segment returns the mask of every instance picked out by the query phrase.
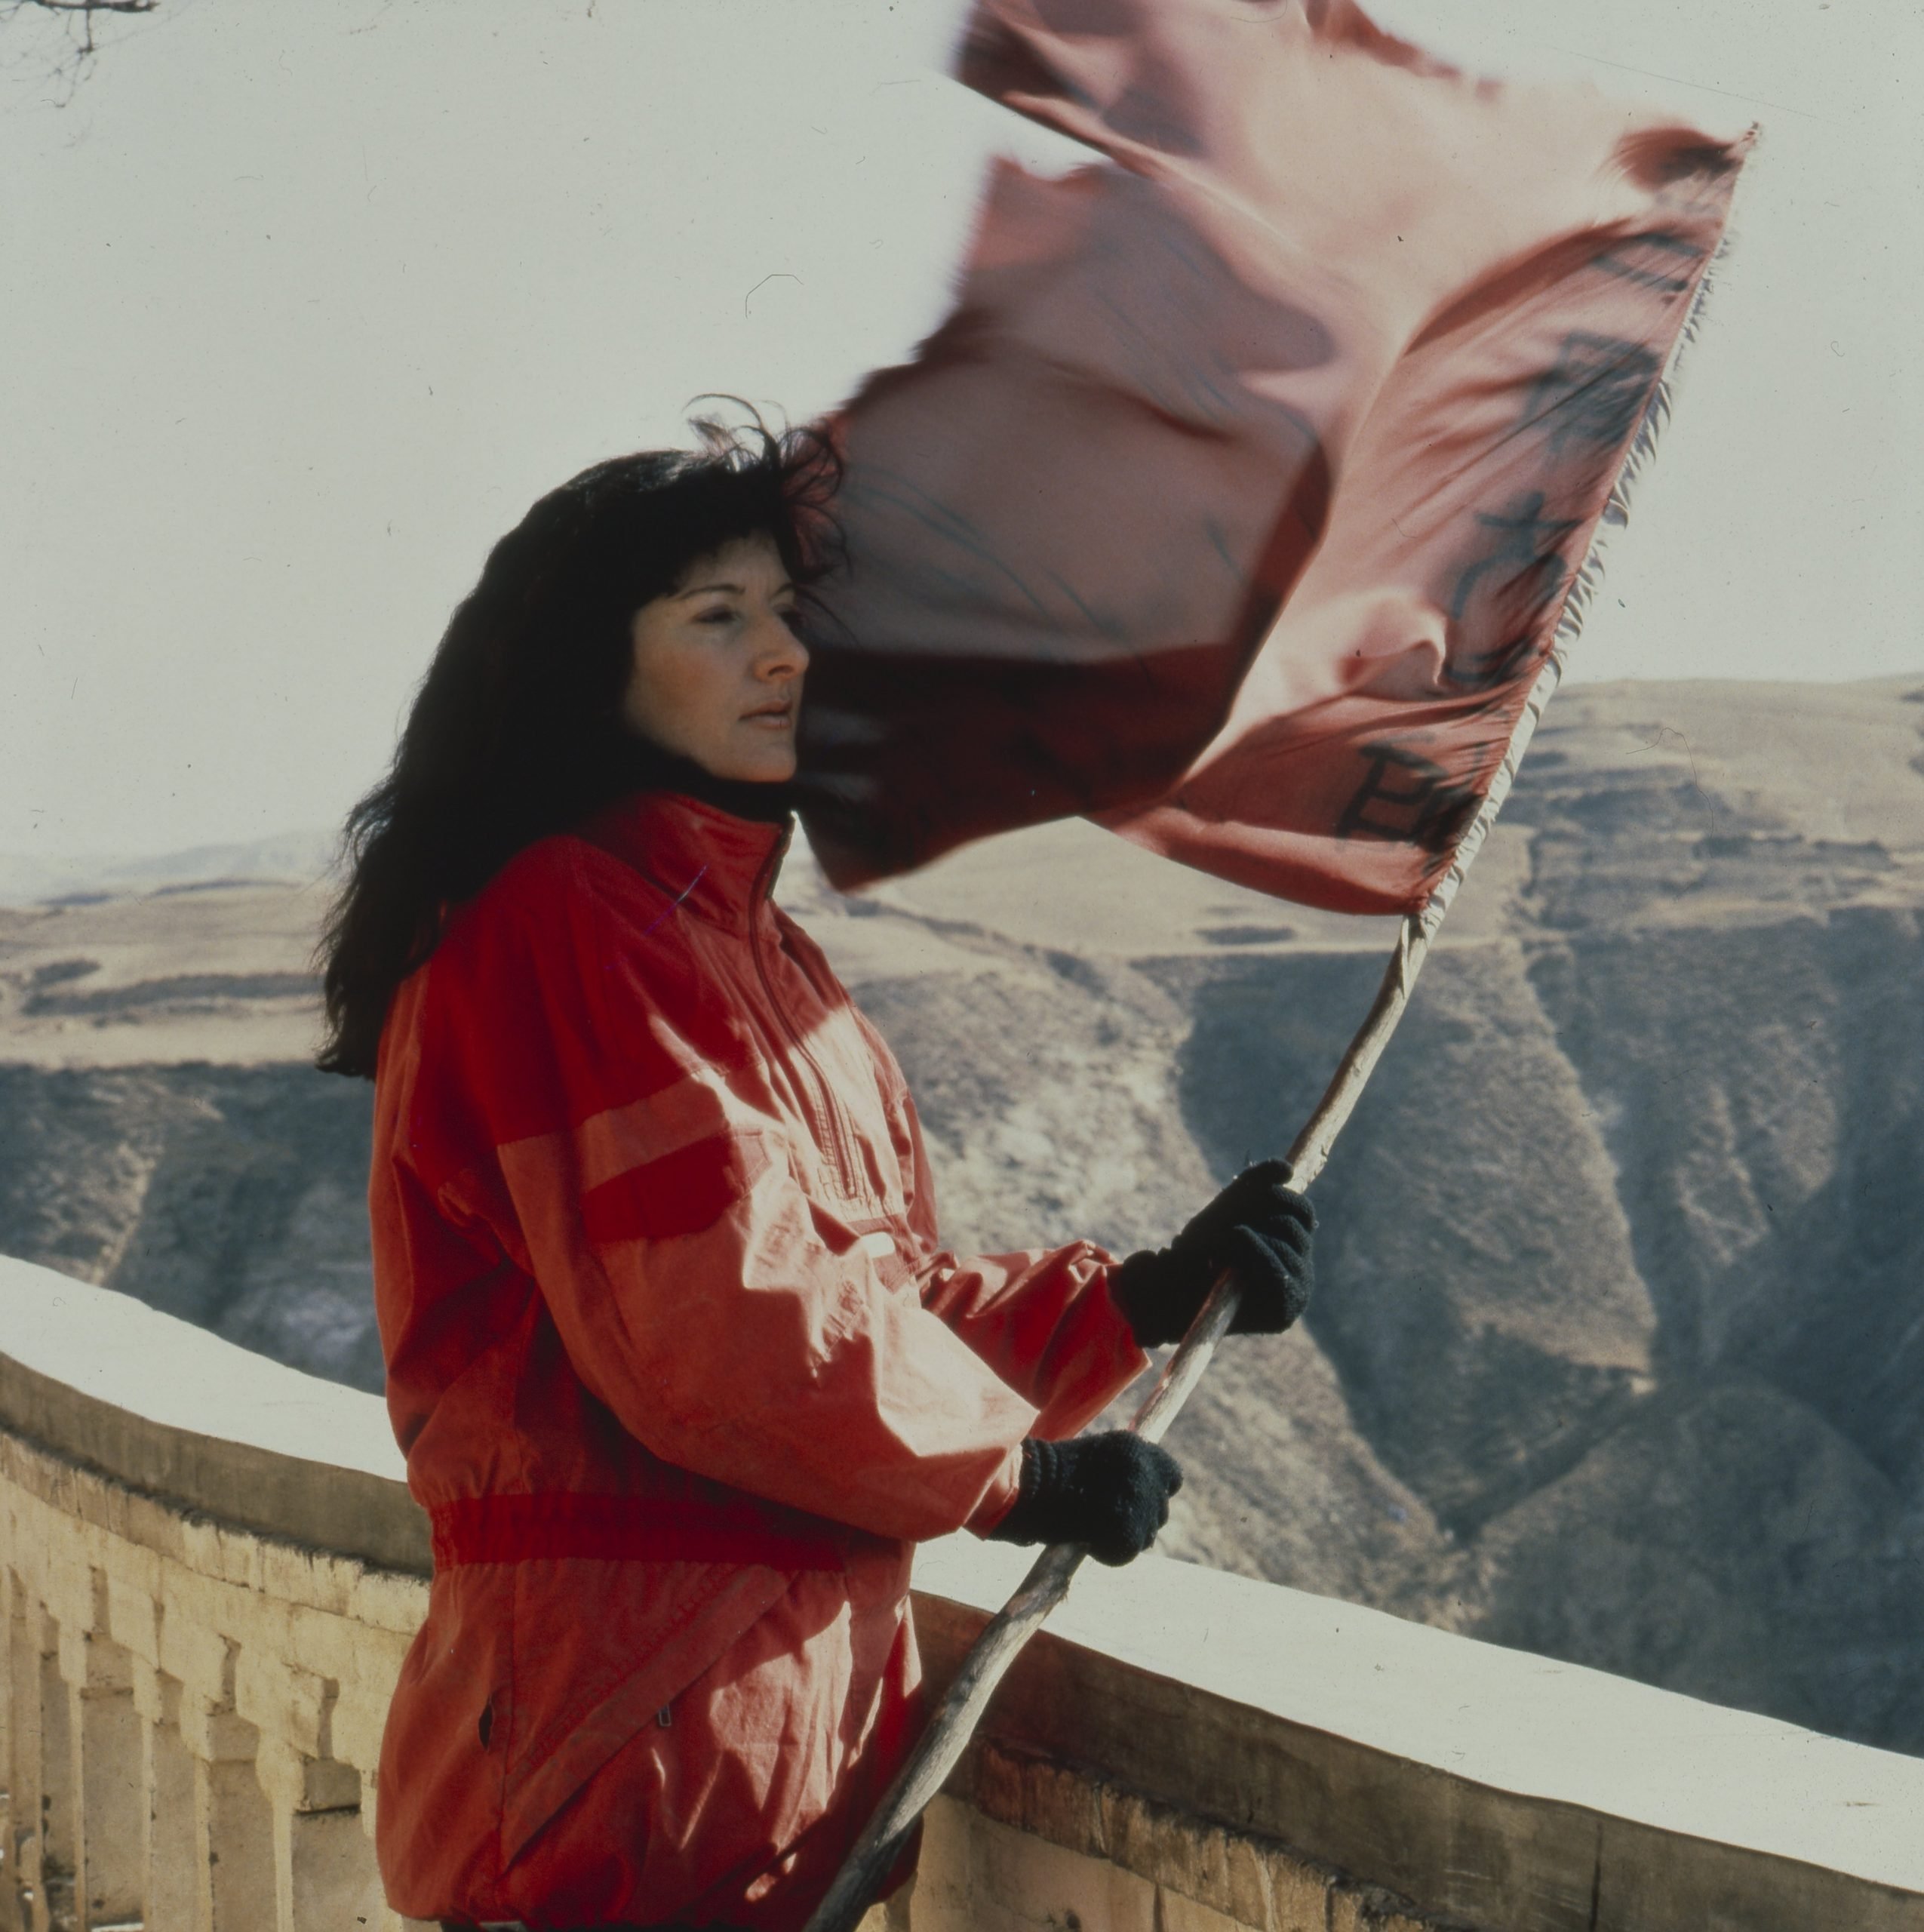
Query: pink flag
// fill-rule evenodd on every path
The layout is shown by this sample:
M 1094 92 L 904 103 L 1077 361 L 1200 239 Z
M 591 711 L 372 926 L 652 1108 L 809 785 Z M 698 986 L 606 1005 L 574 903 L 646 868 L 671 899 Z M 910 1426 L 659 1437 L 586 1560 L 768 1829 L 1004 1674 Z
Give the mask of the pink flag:
M 911 867 L 978 835 L 1080 812 L 1168 855 L 1274 894 L 1357 912 L 1413 910 L 1437 880 L 1495 774 L 1721 235 L 1749 137 L 1719 139 L 1575 86 L 1509 85 L 1471 79 L 1379 32 L 1347 0 L 980 0 L 960 59 L 969 84 L 1108 157 L 1059 180 L 994 168 L 953 312 L 911 365 L 872 377 L 839 417 L 850 571 L 834 589 L 807 706 L 808 832 L 834 878 L 846 886 Z

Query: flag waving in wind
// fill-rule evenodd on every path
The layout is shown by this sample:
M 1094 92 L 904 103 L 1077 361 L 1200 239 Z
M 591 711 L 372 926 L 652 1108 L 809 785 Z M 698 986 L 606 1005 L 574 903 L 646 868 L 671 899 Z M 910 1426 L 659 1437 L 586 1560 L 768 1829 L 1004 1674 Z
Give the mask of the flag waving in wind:
M 968 85 L 1096 149 L 1102 158 L 1059 180 L 994 168 L 952 311 L 912 363 L 872 377 L 836 420 L 848 468 L 841 506 L 851 567 L 830 590 L 806 716 L 807 828 L 832 878 L 845 887 L 908 869 L 983 834 L 1083 813 L 1155 850 L 1267 892 L 1352 912 L 1409 912 L 1423 903 L 1492 780 L 1720 242 L 1749 136 L 1720 138 L 1575 85 L 1508 85 L 1471 78 L 1378 31 L 1348 0 L 979 0 L 959 57 Z

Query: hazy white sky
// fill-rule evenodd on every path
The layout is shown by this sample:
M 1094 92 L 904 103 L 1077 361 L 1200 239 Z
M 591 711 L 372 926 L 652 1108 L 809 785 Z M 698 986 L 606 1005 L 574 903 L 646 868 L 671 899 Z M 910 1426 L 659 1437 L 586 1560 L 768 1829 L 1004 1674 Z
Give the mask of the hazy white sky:
M 0 851 L 161 849 L 333 821 L 381 771 L 414 680 L 489 545 L 540 491 L 602 454 L 683 438 L 684 405 L 702 389 L 729 389 L 803 417 L 836 401 L 868 368 L 901 358 L 939 316 L 985 157 L 998 145 L 1046 166 L 1076 153 L 957 87 L 941 71 L 960 7 L 947 0 L 164 0 L 155 15 L 119 27 L 68 106 L 48 76 L 58 42 L 32 17 L 0 29 Z M 1662 97 L 1716 131 L 1760 119 L 1766 137 L 1738 208 L 1737 235 L 1657 466 L 1643 482 L 1575 667 L 1579 676 L 1857 677 L 1924 669 L 1924 377 L 1919 365 L 1924 15 L 1904 0 L 1393 0 L 1378 17 L 1480 68 L 1589 74 L 1613 92 Z

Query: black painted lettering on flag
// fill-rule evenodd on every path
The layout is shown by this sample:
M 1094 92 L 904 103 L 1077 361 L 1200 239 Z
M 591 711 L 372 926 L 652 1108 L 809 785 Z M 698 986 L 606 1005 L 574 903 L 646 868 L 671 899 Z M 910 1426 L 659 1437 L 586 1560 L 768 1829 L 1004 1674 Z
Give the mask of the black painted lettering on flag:
M 1526 671 L 1546 641 L 1544 620 L 1561 601 L 1572 568 L 1562 546 L 1581 525 L 1579 519 L 1548 517 L 1545 493 L 1537 489 L 1515 497 L 1499 512 L 1477 512 L 1474 521 L 1486 534 L 1486 546 L 1457 575 L 1447 606 L 1452 626 L 1452 651 L 1442 675 L 1449 685 L 1461 691 L 1487 691 Z M 1454 643 L 1458 635 L 1471 640 L 1501 635 L 1503 642 L 1456 651 Z
M 1372 838 L 1416 845 L 1428 852 L 1452 850 L 1479 807 L 1480 793 L 1452 780 L 1446 769 L 1406 744 L 1384 740 L 1359 747 L 1367 772 L 1336 823 L 1335 836 L 1341 839 Z
M 1612 450 L 1625 441 L 1640 423 L 1661 373 L 1661 361 L 1646 343 L 1578 331 L 1565 336 L 1557 360 L 1532 386 L 1523 426 L 1544 426 L 1552 454 L 1560 454 L 1569 443 Z

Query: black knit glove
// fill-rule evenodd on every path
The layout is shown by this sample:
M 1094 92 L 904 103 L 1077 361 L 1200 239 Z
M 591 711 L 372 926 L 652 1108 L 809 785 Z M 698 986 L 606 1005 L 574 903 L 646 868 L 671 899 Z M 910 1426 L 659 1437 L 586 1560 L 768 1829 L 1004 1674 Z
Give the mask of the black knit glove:
M 1269 1161 L 1250 1167 L 1235 1178 L 1163 1249 L 1134 1253 L 1111 1270 L 1108 1286 L 1139 1343 L 1147 1346 L 1179 1340 L 1185 1333 L 1223 1267 L 1234 1267 L 1243 1294 L 1230 1333 L 1278 1333 L 1292 1325 L 1308 1304 L 1314 1284 L 1312 1244 L 1315 1216 L 1306 1197 L 1291 1189 L 1292 1169 L 1286 1161 Z
M 1169 1497 L 1182 1486 L 1181 1468 L 1169 1453 L 1126 1430 L 1114 1430 L 1056 1442 L 1028 1438 L 1022 1443 L 1022 1466 L 1017 1500 L 987 1537 L 1017 1543 L 1080 1543 L 1099 1561 L 1112 1567 L 1126 1564 L 1148 1547 L 1167 1520 Z

